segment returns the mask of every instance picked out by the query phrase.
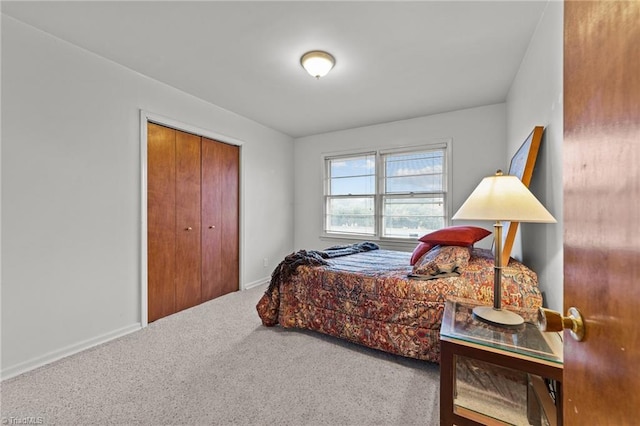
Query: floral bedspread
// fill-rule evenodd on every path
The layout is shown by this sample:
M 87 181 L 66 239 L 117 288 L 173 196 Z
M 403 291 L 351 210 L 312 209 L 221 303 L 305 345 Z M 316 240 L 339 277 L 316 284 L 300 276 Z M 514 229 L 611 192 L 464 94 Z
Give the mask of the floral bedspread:
M 413 269 L 409 264 L 411 253 L 385 250 L 376 250 L 327 260 L 327 266 L 298 266 L 297 273 L 262 297 L 256 307 L 264 325 L 271 326 L 278 324 L 286 328 L 300 328 L 314 330 L 373 348 L 408 357 L 437 362 L 440 358 L 439 332 L 445 301 L 451 299 L 474 301 L 479 304 L 492 305 L 493 281 L 493 253 L 484 249 L 473 249 L 469 263 L 459 276 L 426 280 L 407 278 Z M 537 285 L 537 274 L 512 258 L 508 265 L 503 267 L 502 306 L 517 311 L 527 319 L 532 320 L 543 300 Z

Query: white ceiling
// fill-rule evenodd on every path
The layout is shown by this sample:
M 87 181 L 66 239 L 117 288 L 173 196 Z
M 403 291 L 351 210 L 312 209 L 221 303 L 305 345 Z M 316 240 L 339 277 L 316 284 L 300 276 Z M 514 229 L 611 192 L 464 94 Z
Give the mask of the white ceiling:
M 294 137 L 404 119 L 505 101 L 506 95 L 545 7 L 546 1 L 424 1 L 402 2 L 223 1 L 59 2 L 1 2 L 3 13 L 200 98 Z M 314 49 L 326 50 L 336 56 L 336 67 L 325 77 L 317 81 L 306 73 L 299 64 L 301 54 Z

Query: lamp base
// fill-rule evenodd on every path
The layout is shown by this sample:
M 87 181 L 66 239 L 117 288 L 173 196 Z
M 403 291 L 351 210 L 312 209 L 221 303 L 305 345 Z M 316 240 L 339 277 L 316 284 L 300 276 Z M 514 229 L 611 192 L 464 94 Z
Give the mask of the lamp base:
M 498 309 L 488 306 L 478 306 L 473 309 L 473 316 L 480 320 L 493 325 L 511 327 L 516 327 L 521 325 L 524 323 L 524 319 L 519 315 L 513 312 L 503 309 Z

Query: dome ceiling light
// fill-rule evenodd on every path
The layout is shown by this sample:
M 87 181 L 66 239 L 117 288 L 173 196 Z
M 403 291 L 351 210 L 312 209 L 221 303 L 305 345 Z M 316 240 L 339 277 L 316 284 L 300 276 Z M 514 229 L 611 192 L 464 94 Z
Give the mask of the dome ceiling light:
M 300 62 L 303 67 L 309 74 L 317 79 L 324 76 L 332 69 L 335 64 L 335 58 L 330 54 L 323 51 L 310 51 L 301 56 Z

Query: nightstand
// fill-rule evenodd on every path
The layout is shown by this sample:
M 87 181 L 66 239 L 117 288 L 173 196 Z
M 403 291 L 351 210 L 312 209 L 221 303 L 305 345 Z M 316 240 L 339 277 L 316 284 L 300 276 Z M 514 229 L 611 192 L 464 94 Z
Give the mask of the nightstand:
M 440 425 L 500 425 L 505 424 L 562 425 L 562 342 L 559 333 L 542 333 L 533 323 L 527 323 L 515 329 L 495 326 L 476 320 L 472 313 L 473 305 L 447 300 L 440 333 L 441 346 Z

